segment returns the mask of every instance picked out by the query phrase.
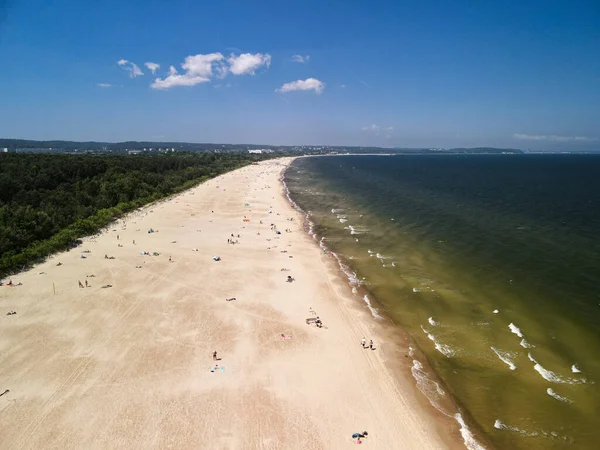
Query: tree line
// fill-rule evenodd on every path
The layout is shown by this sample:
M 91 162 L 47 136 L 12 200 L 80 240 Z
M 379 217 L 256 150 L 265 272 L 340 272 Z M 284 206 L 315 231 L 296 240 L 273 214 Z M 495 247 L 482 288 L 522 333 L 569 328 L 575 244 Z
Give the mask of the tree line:
M 83 236 L 95 233 L 123 214 L 148 203 L 181 191 L 215 176 L 265 158 L 265 155 L 251 155 L 244 153 L 210 153 L 155 155 L 74 155 L 18 154 L 0 154 L 0 277 L 23 268 L 46 257 L 50 254 L 73 246 Z

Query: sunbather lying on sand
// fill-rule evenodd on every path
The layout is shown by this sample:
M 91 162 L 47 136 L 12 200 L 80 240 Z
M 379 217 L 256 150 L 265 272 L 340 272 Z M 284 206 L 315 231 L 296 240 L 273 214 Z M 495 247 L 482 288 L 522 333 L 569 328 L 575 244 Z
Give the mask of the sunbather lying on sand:
M 233 298 L 229 298 L 225 300 L 227 301 L 234 301 L 237 299 L 234 297 Z
M 110 288 L 113 286 L 109 284 L 106 285 L 103 285 L 102 288 Z

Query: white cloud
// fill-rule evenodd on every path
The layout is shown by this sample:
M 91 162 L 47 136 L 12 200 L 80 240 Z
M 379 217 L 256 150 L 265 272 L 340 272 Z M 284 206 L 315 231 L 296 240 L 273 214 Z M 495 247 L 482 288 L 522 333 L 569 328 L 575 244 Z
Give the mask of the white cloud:
M 213 68 L 216 66 L 219 71 L 222 71 L 221 67 L 224 56 L 220 53 L 213 53 L 209 54 L 204 54 L 192 55 L 185 58 L 185 62 L 181 66 L 186 72 L 180 75 L 174 66 L 170 66 L 168 76 L 163 79 L 157 77 L 150 87 L 157 89 L 168 89 L 175 86 L 191 86 L 210 81 L 213 74 Z
M 116 63 L 120 66 L 125 70 L 129 72 L 130 79 L 131 78 L 135 78 L 138 76 L 143 75 L 143 73 L 138 66 L 134 63 L 124 59 L 121 59 Z
M 376 132 L 380 131 L 381 127 L 379 125 L 373 124 L 372 125 L 363 127 L 362 130 L 365 131 L 369 131 Z
M 572 141 L 581 142 L 587 142 L 598 141 L 597 137 L 568 136 L 550 135 L 537 135 L 517 134 L 513 134 L 514 138 L 519 140 L 538 141 L 568 142 L 574 142 Z
M 97 86 L 104 88 L 112 87 L 112 85 L 107 83 L 97 83 Z
M 292 56 L 292 61 L 300 63 L 305 63 L 309 61 L 310 59 L 310 55 L 304 55 L 306 56 L 296 54 Z
M 242 75 L 247 74 L 254 75 L 256 70 L 262 66 L 270 67 L 271 55 L 267 54 L 256 53 L 256 54 L 245 53 L 238 56 L 232 54 L 227 60 L 230 66 L 229 69 L 233 75 Z
M 305 80 L 299 80 L 283 84 L 280 89 L 276 89 L 276 92 L 284 93 L 292 91 L 303 91 L 314 90 L 318 95 L 323 91 L 325 86 L 324 83 L 314 78 L 309 78 Z
M 144 65 L 151 71 L 154 76 L 156 70 L 160 68 L 160 65 L 156 63 L 150 62 L 146 62 Z

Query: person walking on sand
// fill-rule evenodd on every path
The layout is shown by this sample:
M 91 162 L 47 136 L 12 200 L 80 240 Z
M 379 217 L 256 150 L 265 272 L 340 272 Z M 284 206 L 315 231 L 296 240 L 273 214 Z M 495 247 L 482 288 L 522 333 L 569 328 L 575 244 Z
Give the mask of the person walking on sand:
M 366 345 L 366 339 L 364 336 L 361 341 L 361 344 L 364 349 Z
M 370 340 L 369 347 L 372 351 L 374 348 L 373 340 Z
M 214 351 L 213 354 L 213 360 L 218 360 L 217 355 L 217 351 Z
M 84 288 L 83 283 L 82 285 L 81 281 L 78 281 L 79 286 L 80 288 Z

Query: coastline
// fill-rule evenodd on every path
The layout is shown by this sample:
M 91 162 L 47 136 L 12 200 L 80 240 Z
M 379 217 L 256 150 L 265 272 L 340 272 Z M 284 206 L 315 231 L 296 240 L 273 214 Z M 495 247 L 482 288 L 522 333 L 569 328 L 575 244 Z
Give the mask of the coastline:
M 267 161 L 224 174 L 169 199 L 133 212 L 96 236 L 85 238 L 83 246 L 55 256 L 12 279 L 24 285 L 0 290 L 0 308 L 17 310 L 17 316 L 2 317 L 4 331 L 0 346 L 0 362 L 5 370 L 0 390 L 10 390 L 0 398 L 0 428 L 6 448 L 100 448 L 141 446 L 151 448 L 345 448 L 355 443 L 350 434 L 369 430 L 365 444 L 375 448 L 460 448 L 448 426 L 429 412 L 409 377 L 392 376 L 396 367 L 410 371 L 392 335 L 400 332 L 372 318 L 355 297 L 335 262 L 302 228 L 303 216 L 289 204 L 281 177 L 293 158 Z M 315 310 L 325 325 L 321 330 L 304 322 Z M 361 336 L 375 339 L 376 352 L 360 349 Z M 222 357 L 217 373 L 211 372 L 213 349 Z M 91 288 L 77 288 L 77 281 L 90 281 Z M 296 281 L 286 284 L 285 266 Z M 275 223 L 282 234 L 276 235 L 268 224 Z M 227 245 L 230 233 L 239 244 Z M 157 256 L 140 255 L 140 251 L 157 252 Z
M 457 400 L 451 395 L 449 390 L 431 367 L 426 357 L 418 348 L 412 337 L 387 314 L 373 293 L 360 280 L 348 262 L 327 246 L 325 236 L 318 235 L 314 230 L 314 224 L 311 220 L 310 211 L 304 211 L 293 199 L 285 181 L 285 168 L 281 180 L 284 186 L 285 196 L 291 207 L 304 217 L 304 230 L 323 253 L 322 260 L 328 271 L 328 277 L 338 283 L 341 291 L 339 299 L 344 301 L 347 308 L 354 309 L 363 324 L 376 334 L 379 342 L 385 342 L 386 355 L 380 362 L 387 370 L 400 395 L 405 395 L 408 390 L 414 397 L 418 405 L 416 407 L 422 409 L 429 416 L 445 444 L 449 449 L 489 450 L 493 448 L 482 433 L 468 425 L 464 418 L 465 413 L 457 404 Z M 426 391 L 440 391 L 444 392 L 445 400 L 436 402 Z M 373 155 L 377 156 L 395 156 L 393 155 Z

